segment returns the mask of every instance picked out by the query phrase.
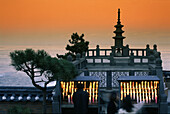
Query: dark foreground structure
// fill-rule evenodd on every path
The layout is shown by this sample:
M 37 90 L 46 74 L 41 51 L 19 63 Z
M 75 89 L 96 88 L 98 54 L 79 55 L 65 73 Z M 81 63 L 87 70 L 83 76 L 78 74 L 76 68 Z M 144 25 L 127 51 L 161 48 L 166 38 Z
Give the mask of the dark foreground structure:
M 152 49 L 147 43 L 146 48 L 142 49 L 133 49 L 129 47 L 129 45 L 124 46 L 122 41 L 126 38 L 121 35 L 125 32 L 122 29 L 123 25 L 121 24 L 120 17 L 120 8 L 118 11 L 118 18 L 117 25 L 115 25 L 116 30 L 114 31 L 115 35 L 113 38 L 115 40 L 115 44 L 108 49 L 101 49 L 98 44 L 95 49 L 90 49 L 85 53 L 77 54 L 75 61 L 72 61 L 72 57 L 69 55 L 67 59 L 74 64 L 79 71 L 82 77 L 72 81 L 68 82 L 61 82 L 59 88 L 55 88 L 53 96 L 52 95 L 52 88 L 48 90 L 48 101 L 47 112 L 60 113 L 62 112 L 65 113 L 73 111 L 72 94 L 77 91 L 76 87 L 77 83 L 82 83 L 84 86 L 84 91 L 87 91 L 89 94 L 89 107 L 92 113 L 107 113 L 107 105 L 109 101 L 110 94 L 114 91 L 118 92 L 120 100 L 119 105 L 127 95 L 130 95 L 133 101 L 133 103 L 137 103 L 141 102 L 145 103 L 142 113 L 149 113 L 155 111 L 155 113 L 167 113 L 168 109 L 167 97 L 165 93 L 165 89 L 163 75 L 162 66 L 161 53 L 157 49 L 157 45 L 154 45 Z M 20 103 L 24 102 L 26 105 L 32 109 L 35 114 L 40 110 L 41 106 L 42 96 L 37 89 L 35 93 L 28 88 L 23 88 L 19 90 L 20 89 L 15 88 L 9 89 L 6 92 L 5 88 L 1 89 L 0 104 L 3 108 L 0 108 L 0 112 L 5 111 L 4 108 L 13 104 Z M 23 96 L 20 101 L 18 96 Z M 5 103 L 10 105 L 4 105 Z M 26 92 L 21 92 L 24 90 Z M 27 93 L 25 95 L 22 93 Z
M 7 112 L 11 109 L 16 106 L 19 107 L 23 108 L 27 108 L 33 113 L 42 113 L 42 104 L 43 98 L 42 91 L 39 90 L 34 87 L 8 87 L 2 86 L 4 87 L 0 87 L 0 114 L 7 114 Z M 52 92 L 54 89 L 54 87 L 51 87 L 47 89 L 47 111 L 48 113 L 52 113 L 52 103 L 53 97 Z

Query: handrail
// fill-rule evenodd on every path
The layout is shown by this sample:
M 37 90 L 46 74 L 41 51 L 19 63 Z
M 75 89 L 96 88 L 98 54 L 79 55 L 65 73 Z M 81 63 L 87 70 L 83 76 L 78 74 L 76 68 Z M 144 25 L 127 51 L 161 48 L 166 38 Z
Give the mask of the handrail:
M 111 52 L 112 53 L 115 53 L 115 49 L 114 51 L 111 49 L 101 49 L 98 48 L 94 49 L 89 49 L 87 52 L 86 58 L 87 57 L 100 57 L 98 56 L 105 57 L 110 56 Z M 144 56 L 142 57 L 147 56 L 146 52 L 147 54 L 147 49 L 130 49 L 128 48 L 126 52 L 128 53 L 124 56 L 129 56 L 132 54 L 130 53 L 134 53 L 134 56 Z M 102 53 L 103 51 L 104 53 L 105 54 Z M 108 53 L 109 51 L 110 53 Z M 122 53 L 124 53 L 123 51 Z M 115 54 L 114 56 L 116 56 Z M 125 55 L 121 55 L 123 56 Z

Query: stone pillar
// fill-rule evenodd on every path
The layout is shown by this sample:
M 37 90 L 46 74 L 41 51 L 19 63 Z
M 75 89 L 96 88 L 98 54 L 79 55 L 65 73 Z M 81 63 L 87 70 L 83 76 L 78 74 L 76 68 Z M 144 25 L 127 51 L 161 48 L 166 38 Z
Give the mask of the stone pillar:
M 167 97 L 164 91 L 164 83 L 163 85 L 164 82 L 163 77 L 162 64 L 162 60 L 160 58 L 160 57 L 156 59 L 156 74 L 160 80 L 160 85 L 159 89 L 160 87 L 159 92 L 160 99 L 159 108 L 159 113 L 167 113 L 168 112 L 168 108 Z
M 156 52 L 156 50 L 154 53 L 155 59 L 160 58 L 160 52 Z
M 111 66 L 115 65 L 114 58 L 113 59 L 113 55 L 114 54 L 110 53 L 110 66 Z
M 112 55 L 115 56 L 115 47 L 113 46 L 111 46 L 112 50 Z
M 160 100 L 159 109 L 159 113 L 162 114 L 167 114 L 168 112 L 168 105 L 167 98 L 166 94 L 162 94 L 161 96 L 160 94 Z
M 54 91 L 52 105 L 52 112 L 55 114 L 57 114 L 61 113 L 61 104 L 60 100 L 61 102 L 60 93 L 60 81 L 55 82 L 57 83 L 55 88 Z
M 149 56 L 150 55 L 149 51 L 150 53 L 150 48 L 148 43 L 146 46 L 146 56 Z
M 71 62 L 72 61 L 72 57 L 73 56 L 69 55 L 67 56 L 67 60 Z
M 149 52 L 150 54 L 148 60 L 149 65 L 150 64 L 154 64 L 155 62 L 154 50 L 150 50 Z
M 123 47 L 122 54 L 124 56 L 129 56 L 129 45 L 126 45 L 126 47 Z
M 163 81 L 164 83 L 163 77 L 162 64 L 162 60 L 159 58 L 157 58 L 156 61 L 156 74 L 160 80 L 160 90 L 159 88 L 160 94 L 164 94 L 164 86 Z
M 76 55 L 76 60 L 79 60 L 81 56 L 80 52 L 79 54 L 78 52 Z
M 86 67 L 84 72 L 84 76 L 89 76 L 89 71 L 87 67 Z
M 127 51 L 127 56 L 129 56 L 129 45 L 128 44 L 126 45 Z
M 99 57 L 100 55 L 100 49 L 98 44 L 96 47 L 96 56 Z
M 86 52 L 82 52 L 82 57 L 83 59 L 86 55 Z
M 156 52 L 157 50 L 157 45 L 155 44 L 154 43 L 153 48 Z
M 89 51 L 87 49 L 87 57 L 89 57 Z
M 111 89 L 112 87 L 112 80 L 111 71 L 107 71 L 107 89 Z

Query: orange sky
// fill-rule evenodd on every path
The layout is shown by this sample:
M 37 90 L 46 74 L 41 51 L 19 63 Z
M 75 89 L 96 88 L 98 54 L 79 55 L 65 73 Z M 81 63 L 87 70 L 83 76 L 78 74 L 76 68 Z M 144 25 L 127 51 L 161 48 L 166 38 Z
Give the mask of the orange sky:
M 144 46 L 147 43 L 151 43 L 155 39 L 155 43 L 159 43 L 159 38 L 163 36 L 161 43 L 166 43 L 170 41 L 170 5 L 170 0 L 0 0 L 0 44 L 23 44 L 26 42 L 29 44 L 35 43 L 40 43 L 48 42 L 48 43 L 65 44 L 68 40 L 73 32 L 84 33 L 87 40 L 91 41 L 91 44 L 104 43 L 103 45 L 110 43 L 111 39 L 113 36 L 112 31 L 114 30 L 113 25 L 115 25 L 117 20 L 117 9 L 120 8 L 121 10 L 121 21 L 124 26 L 125 34 L 127 43 L 133 43 L 132 40 L 135 42 L 139 41 L 144 42 Z M 100 41 L 96 41 L 96 39 L 100 39 Z M 41 42 L 39 42 L 41 38 Z

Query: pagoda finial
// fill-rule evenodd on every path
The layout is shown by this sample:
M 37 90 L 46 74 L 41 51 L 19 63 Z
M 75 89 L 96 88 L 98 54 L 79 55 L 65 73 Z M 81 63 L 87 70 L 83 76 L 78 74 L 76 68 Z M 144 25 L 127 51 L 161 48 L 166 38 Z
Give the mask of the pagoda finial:
M 118 47 L 122 47 L 123 45 L 123 40 L 125 37 L 121 35 L 125 32 L 122 30 L 123 25 L 121 25 L 120 18 L 120 9 L 118 9 L 118 18 L 117 25 L 115 25 L 116 30 L 114 31 L 115 35 L 113 38 L 114 40 L 115 38 L 115 46 Z
M 118 9 L 118 22 L 116 23 L 120 24 L 121 23 L 120 20 L 120 9 Z

